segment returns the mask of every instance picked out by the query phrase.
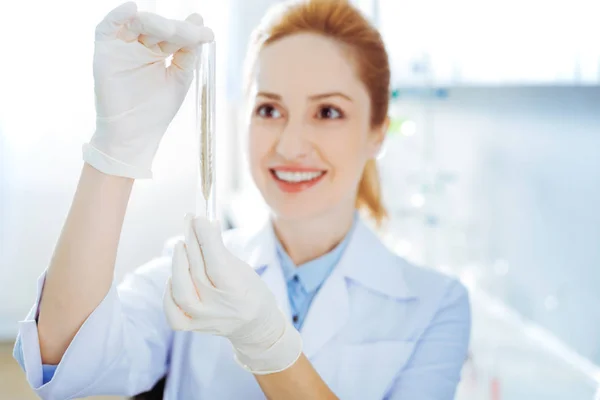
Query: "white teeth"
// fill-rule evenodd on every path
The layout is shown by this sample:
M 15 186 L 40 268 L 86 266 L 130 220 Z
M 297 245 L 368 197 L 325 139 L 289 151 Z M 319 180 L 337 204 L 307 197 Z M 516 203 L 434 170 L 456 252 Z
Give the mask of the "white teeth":
M 297 172 L 281 171 L 275 170 L 274 172 L 278 179 L 288 182 L 296 183 L 308 181 L 312 180 L 322 175 L 325 171 L 311 172 Z

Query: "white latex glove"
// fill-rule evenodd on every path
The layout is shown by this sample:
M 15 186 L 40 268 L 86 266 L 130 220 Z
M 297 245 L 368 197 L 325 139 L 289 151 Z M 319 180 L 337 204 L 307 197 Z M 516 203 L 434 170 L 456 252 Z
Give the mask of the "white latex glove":
M 152 162 L 164 133 L 181 106 L 193 79 L 195 60 L 200 44 L 213 41 L 213 32 L 203 25 L 202 16 L 193 13 L 184 21 L 171 20 L 152 13 L 138 12 L 135 2 L 128 2 L 114 9 L 98 24 L 95 34 L 95 50 L 93 64 L 97 115 L 96 130 L 90 142 L 83 145 L 83 158 L 89 164 L 107 174 L 135 178 L 152 178 Z M 173 53 L 171 65 L 167 68 L 165 60 Z
M 275 297 L 270 290 L 251 267 L 231 254 L 223 244 L 219 226 L 201 217 L 194 218 L 188 215 L 185 219 L 185 244 L 182 240 L 176 244 L 172 262 L 172 276 L 168 282 L 164 297 L 164 306 L 167 319 L 174 330 L 195 331 L 227 337 L 233 346 L 236 360 L 240 365 L 255 374 L 266 374 L 281 371 L 295 363 L 302 351 L 302 343 L 300 335 L 278 307 Z

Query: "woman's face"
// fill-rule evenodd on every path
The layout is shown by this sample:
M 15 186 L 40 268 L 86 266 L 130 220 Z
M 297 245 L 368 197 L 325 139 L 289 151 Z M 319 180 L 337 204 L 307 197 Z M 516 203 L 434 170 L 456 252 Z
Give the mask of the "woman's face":
M 370 98 L 345 48 L 332 40 L 316 34 L 299 34 L 278 40 L 262 49 L 258 57 L 250 91 L 249 158 L 252 177 L 266 202 L 279 219 L 306 219 L 345 209 L 353 211 L 359 182 L 366 162 L 377 154 L 383 138 L 383 129 L 370 129 Z

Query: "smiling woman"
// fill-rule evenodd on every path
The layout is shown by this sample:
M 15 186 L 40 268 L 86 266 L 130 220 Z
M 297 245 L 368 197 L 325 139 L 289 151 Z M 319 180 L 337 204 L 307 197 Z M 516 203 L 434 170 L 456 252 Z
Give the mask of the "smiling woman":
M 337 7 L 335 17 L 324 19 L 326 5 L 305 8 L 304 13 L 295 13 L 284 6 L 272 9 L 255 32 L 247 60 L 247 94 L 250 102 L 249 151 L 253 178 L 270 207 L 275 207 L 269 201 L 287 204 L 298 218 L 304 218 L 295 201 L 306 205 L 305 196 L 286 197 L 268 196 L 270 177 L 276 169 L 321 171 L 318 182 L 333 189 L 323 188 L 322 201 L 339 206 L 342 196 L 346 196 L 345 209 L 353 209 L 355 204 L 364 209 L 379 223 L 387 216 L 381 200 L 378 174 L 374 157 L 378 152 L 388 125 L 387 115 L 390 74 L 387 54 L 378 32 L 365 21 L 363 16 L 351 8 Z M 313 212 L 328 207 L 312 198 Z M 297 186 L 317 190 L 317 185 Z M 270 145 L 272 154 L 258 154 L 267 151 Z M 277 147 L 272 146 L 275 137 L 278 142 Z
M 201 217 L 185 216 L 182 236 L 173 239 L 160 256 L 134 271 L 120 286 L 112 283 L 117 246 L 134 179 L 151 176 L 152 157 L 189 86 L 195 45 L 213 40 L 212 32 L 195 13 L 182 22 L 140 12 L 129 2 L 110 12 L 99 26 L 100 52 L 96 52 L 96 84 L 107 93 L 98 99 L 100 128 L 86 147 L 85 163 L 75 197 L 49 269 L 38 284 L 38 301 L 22 325 L 15 353 L 36 393 L 45 399 L 81 397 L 102 393 L 134 395 L 149 389 L 166 375 L 164 394 L 167 399 L 207 398 L 282 399 L 453 399 L 471 334 L 468 292 L 456 279 L 412 265 L 387 249 L 356 209 L 365 207 L 376 222 L 385 217 L 374 160 L 386 135 L 390 75 L 386 50 L 379 34 L 350 3 L 340 0 L 305 0 L 286 3 L 268 15 L 256 30 L 248 55 L 247 120 L 249 167 L 252 178 L 269 207 L 271 216 L 259 226 L 221 233 L 219 226 Z M 143 22 L 132 26 L 155 32 L 189 32 L 184 38 L 177 35 L 152 39 L 178 49 L 166 74 L 157 48 L 148 49 L 128 22 Z M 112 108 L 132 103 L 131 112 Z
M 249 131 L 248 150 L 252 177 L 275 217 L 284 244 L 296 263 L 307 260 L 294 259 L 296 250 L 289 247 L 283 225 L 294 224 L 294 232 L 304 226 L 309 230 L 314 229 L 314 224 L 328 223 L 347 230 L 358 198 L 366 194 L 358 191 L 366 164 L 375 157 L 384 138 L 386 120 L 372 122 L 372 104 L 368 86 L 360 78 L 357 65 L 347 49 L 340 45 L 341 40 L 310 32 L 302 32 L 280 37 L 272 42 L 267 41 L 255 61 L 249 95 L 252 106 L 249 117 Z M 379 189 L 375 174 L 366 178 L 372 180 L 366 188 Z M 374 209 L 383 209 L 382 205 L 378 202 L 372 205 Z M 380 194 L 376 192 L 369 193 L 377 200 Z M 294 77 L 294 83 L 290 85 L 290 77 Z M 342 232 L 331 232 L 336 237 Z

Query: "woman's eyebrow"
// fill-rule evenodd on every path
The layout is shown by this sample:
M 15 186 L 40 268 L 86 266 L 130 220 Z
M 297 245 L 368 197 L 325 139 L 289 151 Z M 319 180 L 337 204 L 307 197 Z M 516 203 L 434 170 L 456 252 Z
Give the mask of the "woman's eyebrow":
M 280 101 L 281 100 L 281 96 L 274 93 L 273 93 L 261 91 L 256 94 L 257 97 L 260 96 Z
M 341 97 L 351 102 L 353 101 L 351 97 L 341 92 L 328 92 L 326 93 L 322 93 L 309 96 L 310 101 L 321 100 L 325 98 L 334 97 Z M 274 100 L 281 101 L 282 97 L 280 95 L 269 92 L 261 91 L 257 92 L 256 96 L 266 97 Z
M 309 97 L 310 100 L 319 100 L 330 97 L 341 97 L 351 102 L 353 101 L 351 97 L 341 92 L 330 92 L 326 93 L 318 94 L 310 96 Z

